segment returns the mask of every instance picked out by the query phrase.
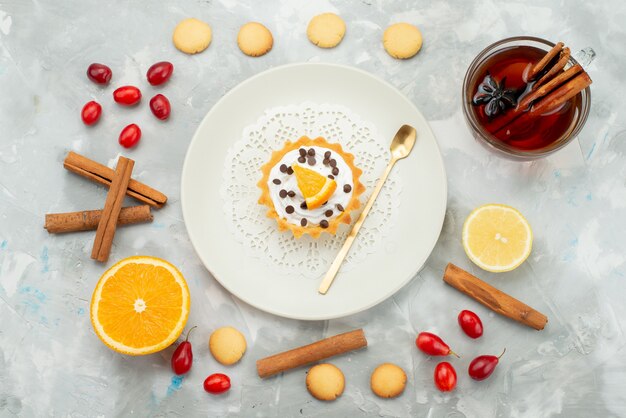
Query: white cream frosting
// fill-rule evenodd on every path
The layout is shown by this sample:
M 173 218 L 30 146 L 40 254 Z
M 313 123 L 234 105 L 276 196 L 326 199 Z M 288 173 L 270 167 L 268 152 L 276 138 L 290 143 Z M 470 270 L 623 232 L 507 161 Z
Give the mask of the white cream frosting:
M 307 226 L 318 226 L 323 219 L 330 221 L 338 216 L 341 212 L 337 209 L 337 205 L 347 208 L 354 192 L 353 174 L 350 168 L 340 154 L 331 149 L 315 146 L 305 146 L 305 150 L 314 149 L 316 163 L 312 167 L 308 162 L 302 163 L 297 161 L 300 156 L 299 149 L 293 150 L 285 154 L 279 162 L 271 169 L 268 181 L 268 186 L 275 209 L 279 216 L 296 225 L 301 225 L 301 218 L 307 218 Z M 333 167 L 323 164 L 324 156 L 327 151 L 331 151 L 331 159 L 336 160 L 339 173 L 333 177 L 337 183 L 337 188 L 326 204 L 314 209 L 306 209 L 300 208 L 304 198 L 298 187 L 295 174 L 288 174 L 280 171 L 280 166 L 284 164 L 289 167 L 295 164 L 315 171 L 326 177 L 332 174 Z M 294 191 L 296 196 L 281 198 L 279 194 L 281 190 Z M 293 206 L 294 213 L 288 214 L 286 210 L 287 206 Z M 328 217 L 324 214 L 328 209 L 333 210 L 333 215 Z M 344 192 L 344 185 L 350 185 L 349 193 Z M 275 179 L 281 180 L 280 184 L 273 184 Z

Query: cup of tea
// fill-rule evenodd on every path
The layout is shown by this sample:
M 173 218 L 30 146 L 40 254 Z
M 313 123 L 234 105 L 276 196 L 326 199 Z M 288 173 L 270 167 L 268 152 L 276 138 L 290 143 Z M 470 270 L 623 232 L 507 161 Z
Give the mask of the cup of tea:
M 521 36 L 502 40 L 490 45 L 477 55 L 469 67 L 465 76 L 462 94 L 464 115 L 472 134 L 480 143 L 501 156 L 516 160 L 525 161 L 541 158 L 557 151 L 576 138 L 583 127 L 589 114 L 591 99 L 589 87 L 591 80 L 582 66 L 572 55 L 570 50 L 561 43 L 555 44 L 546 40 L 534 37 Z M 587 55 L 589 63 L 595 54 L 589 49 Z

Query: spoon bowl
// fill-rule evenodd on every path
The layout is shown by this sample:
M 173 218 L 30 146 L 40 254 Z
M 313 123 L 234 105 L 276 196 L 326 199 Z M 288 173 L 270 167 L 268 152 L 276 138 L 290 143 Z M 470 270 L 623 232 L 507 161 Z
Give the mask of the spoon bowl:
M 391 154 L 393 159 L 397 160 L 405 158 L 409 155 L 416 141 L 416 130 L 412 126 L 408 125 L 403 125 L 397 132 L 391 143 L 390 148 Z

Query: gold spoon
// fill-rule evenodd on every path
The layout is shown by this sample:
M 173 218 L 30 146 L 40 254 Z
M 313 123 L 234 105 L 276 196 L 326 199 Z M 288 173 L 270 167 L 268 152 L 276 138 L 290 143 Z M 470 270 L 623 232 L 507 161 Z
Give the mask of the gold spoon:
M 322 295 L 326 294 L 337 274 L 343 261 L 347 255 L 359 231 L 392 169 L 396 162 L 401 159 L 406 158 L 410 153 L 416 141 L 416 131 L 411 125 L 403 125 L 397 132 L 390 146 L 391 155 L 391 159 L 383 174 L 377 183 L 373 192 L 358 219 L 354 225 L 342 247 L 331 265 L 318 290 Z

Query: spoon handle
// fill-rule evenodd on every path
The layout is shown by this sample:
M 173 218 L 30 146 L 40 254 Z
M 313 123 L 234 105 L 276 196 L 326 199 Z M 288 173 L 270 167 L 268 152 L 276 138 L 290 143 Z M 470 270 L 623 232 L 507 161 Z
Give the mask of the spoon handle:
M 347 255 L 359 231 L 370 211 L 381 190 L 393 167 L 397 160 L 398 159 L 392 157 L 383 174 L 377 183 L 372 194 L 366 204 L 362 212 L 353 227 L 321 283 L 318 290 L 322 295 L 326 294 L 333 282 L 338 272 L 343 261 Z

